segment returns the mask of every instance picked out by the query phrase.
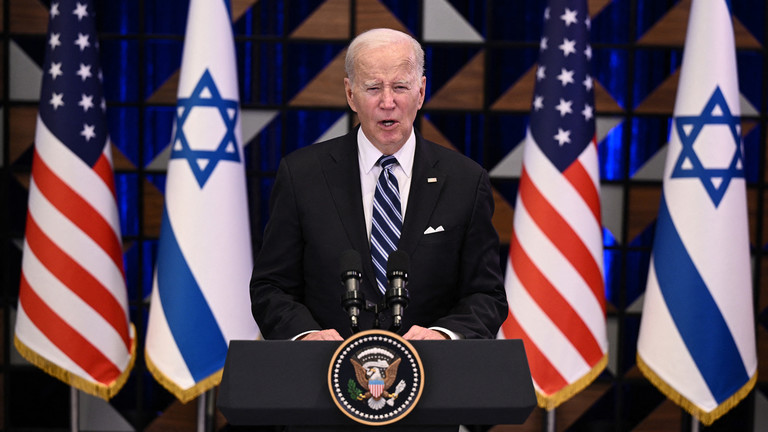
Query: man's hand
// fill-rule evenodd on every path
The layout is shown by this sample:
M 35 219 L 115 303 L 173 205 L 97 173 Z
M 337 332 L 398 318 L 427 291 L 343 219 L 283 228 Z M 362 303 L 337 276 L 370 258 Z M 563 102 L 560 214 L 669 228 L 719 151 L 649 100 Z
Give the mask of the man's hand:
M 334 329 L 328 329 L 326 330 L 317 331 L 309 333 L 300 338 L 299 340 L 316 340 L 335 341 L 339 341 L 343 340 L 339 333 Z
M 443 333 L 430 329 L 415 325 L 414 325 L 405 333 L 403 337 L 408 340 L 442 340 L 449 339 L 449 337 Z

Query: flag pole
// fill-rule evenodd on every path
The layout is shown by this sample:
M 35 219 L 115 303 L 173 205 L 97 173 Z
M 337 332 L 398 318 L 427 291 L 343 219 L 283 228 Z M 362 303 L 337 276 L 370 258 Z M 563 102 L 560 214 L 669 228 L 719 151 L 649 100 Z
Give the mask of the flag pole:
M 691 416 L 692 419 L 691 424 L 691 432 L 699 432 L 700 430 L 700 424 L 699 420 L 695 417 Z
M 214 389 L 211 389 L 201 394 L 198 398 L 197 415 L 197 432 L 213 432 L 215 429 L 215 419 L 214 415 L 215 397 Z
M 556 428 L 556 423 L 555 408 L 546 410 L 546 415 L 543 430 L 546 432 L 555 432 Z
M 215 388 L 211 388 L 211 389 L 207 391 L 206 404 L 206 420 L 207 418 L 206 426 L 208 432 L 214 432 L 216 429 L 215 404 L 216 397 Z
M 197 413 L 197 432 L 206 432 L 206 427 L 205 429 L 206 424 L 205 417 L 206 411 L 205 407 L 206 407 L 207 392 L 203 392 L 198 398 Z
M 71 432 L 77 432 L 79 429 L 79 397 L 78 390 L 74 386 L 70 386 L 70 428 Z
M 206 422 L 205 421 L 205 404 L 206 406 L 205 400 L 208 399 L 208 392 L 203 392 L 197 399 L 197 432 L 206 432 L 205 427 Z

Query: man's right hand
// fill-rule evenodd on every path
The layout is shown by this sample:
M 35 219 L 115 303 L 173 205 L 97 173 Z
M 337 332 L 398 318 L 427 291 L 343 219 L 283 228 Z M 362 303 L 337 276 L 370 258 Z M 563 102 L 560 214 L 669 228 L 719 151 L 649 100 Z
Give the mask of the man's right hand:
M 299 340 L 316 340 L 335 341 L 339 341 L 343 340 L 339 333 L 334 329 L 328 329 L 326 330 L 317 331 L 309 333 L 300 338 Z

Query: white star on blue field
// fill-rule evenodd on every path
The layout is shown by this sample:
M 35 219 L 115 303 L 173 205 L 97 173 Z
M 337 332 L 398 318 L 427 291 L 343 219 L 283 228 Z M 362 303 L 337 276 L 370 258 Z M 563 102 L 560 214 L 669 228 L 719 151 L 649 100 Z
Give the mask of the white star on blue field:
M 675 164 L 670 178 L 699 178 L 716 207 L 719 205 L 732 179 L 737 178 L 744 178 L 744 164 L 740 134 L 740 117 L 732 115 L 721 90 L 717 87 L 700 114 L 696 116 L 679 116 L 673 120 L 683 147 L 681 153 Z M 733 139 L 733 155 L 728 163 L 727 167 L 711 167 L 707 168 L 702 164 L 700 156 L 693 147 L 704 126 L 723 125 L 727 126 Z M 703 148 L 698 151 L 707 150 Z
M 226 100 L 222 98 L 209 71 L 206 69 L 189 98 L 179 98 L 177 103 L 176 132 L 172 143 L 171 159 L 186 159 L 201 188 L 202 189 L 220 161 L 226 161 L 241 162 L 235 133 L 238 111 L 238 102 L 234 100 Z M 193 149 L 190 145 L 190 141 L 184 130 L 184 125 L 195 107 L 211 107 L 216 108 L 226 129 L 222 138 L 214 150 Z

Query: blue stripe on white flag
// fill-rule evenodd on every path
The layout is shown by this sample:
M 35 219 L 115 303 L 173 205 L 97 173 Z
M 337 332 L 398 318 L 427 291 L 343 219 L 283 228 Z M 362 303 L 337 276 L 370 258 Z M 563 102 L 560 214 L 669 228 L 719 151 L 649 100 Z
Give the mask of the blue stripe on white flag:
M 157 287 L 166 320 L 178 348 L 194 380 L 198 382 L 204 379 L 223 368 L 228 345 L 214 315 L 190 269 L 176 240 L 172 225 L 168 217 L 168 208 L 164 207 L 161 231 L 162 235 L 159 240 L 157 264 Z M 194 326 L 190 325 L 190 321 L 196 322 Z
M 666 204 L 666 199 L 662 196 L 656 228 L 653 263 L 660 289 L 667 307 L 698 369 L 718 404 L 729 398 L 750 379 L 743 362 L 735 341 L 720 310 L 690 256 L 675 227 Z M 702 331 L 702 324 L 706 324 L 706 332 Z

